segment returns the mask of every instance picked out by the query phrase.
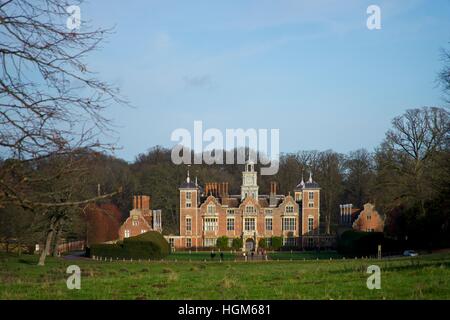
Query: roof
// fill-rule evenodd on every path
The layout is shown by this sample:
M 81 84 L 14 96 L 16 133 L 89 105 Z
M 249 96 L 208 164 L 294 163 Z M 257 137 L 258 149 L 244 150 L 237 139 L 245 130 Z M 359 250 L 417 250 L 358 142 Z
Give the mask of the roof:
M 180 185 L 180 189 L 196 189 L 197 187 L 195 183 L 191 182 L 184 182 Z
M 306 182 L 304 188 L 307 189 L 315 189 L 320 188 L 319 184 L 318 183 L 314 181 L 310 182 L 308 182 L 310 181 Z
M 267 199 L 263 198 L 259 198 L 261 199 L 258 199 L 258 204 L 262 207 L 269 207 L 269 201 L 268 203 Z
M 229 207 L 238 207 L 239 205 L 239 199 L 234 198 L 230 198 L 229 197 L 225 198 L 222 198 L 222 205 L 225 205 Z

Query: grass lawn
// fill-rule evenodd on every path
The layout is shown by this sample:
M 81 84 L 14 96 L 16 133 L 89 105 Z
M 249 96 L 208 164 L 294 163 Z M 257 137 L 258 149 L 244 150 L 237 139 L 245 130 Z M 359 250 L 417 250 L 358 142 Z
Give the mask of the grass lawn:
M 72 260 L 48 258 L 46 267 L 37 267 L 37 256 L 24 255 L 20 257 L 10 255 L 0 254 L 0 299 L 450 299 L 450 254 L 446 253 L 409 258 L 378 260 L 306 260 L 255 262 L 231 261 L 219 262 L 187 261 L 180 258 L 176 261 L 152 262 L 113 262 L 82 260 Z M 81 290 L 68 290 L 66 286 L 66 267 L 72 264 L 78 265 L 82 269 Z M 377 264 L 381 269 L 381 290 L 370 290 L 366 288 L 367 266 Z

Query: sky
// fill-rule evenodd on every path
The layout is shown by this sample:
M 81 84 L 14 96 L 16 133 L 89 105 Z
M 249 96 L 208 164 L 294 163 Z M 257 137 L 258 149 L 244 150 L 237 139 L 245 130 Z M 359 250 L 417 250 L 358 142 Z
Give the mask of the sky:
M 450 0 L 273 0 L 171 1 L 134 0 L 130 1 L 91 0 L 81 6 L 81 17 L 95 26 L 115 28 L 100 49 L 89 56 L 88 63 L 101 79 L 117 85 L 133 107 L 111 106 L 105 115 L 114 122 L 119 147 L 115 155 L 129 161 L 156 145 L 172 147 L 171 134 L 177 127 L 193 131 L 194 120 L 202 120 L 204 129 L 280 129 L 280 152 L 295 152 L 301 150 L 333 150 L 344 153 L 361 148 L 372 150 L 382 141 L 392 118 L 411 108 L 443 105 L 442 93 L 436 82 L 438 72 L 442 68 L 441 49 L 450 47 Z M 381 30 L 369 30 L 366 25 L 368 5 L 377 4 L 381 10 Z

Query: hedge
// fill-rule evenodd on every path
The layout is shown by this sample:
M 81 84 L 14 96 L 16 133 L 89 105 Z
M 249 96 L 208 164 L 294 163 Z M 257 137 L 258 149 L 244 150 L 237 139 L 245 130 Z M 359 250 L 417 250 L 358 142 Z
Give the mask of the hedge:
M 338 244 L 337 248 L 339 253 L 344 255 L 351 256 L 372 256 L 377 254 L 378 250 L 378 245 L 383 245 L 384 241 L 384 237 L 383 233 L 379 232 L 362 232 L 350 230 L 343 233 L 338 241 Z
M 159 232 L 151 231 L 140 235 L 124 239 L 123 243 L 109 244 L 93 244 L 90 248 L 90 256 L 96 256 L 109 258 L 130 259 L 160 259 L 166 256 L 170 253 L 170 245 Z

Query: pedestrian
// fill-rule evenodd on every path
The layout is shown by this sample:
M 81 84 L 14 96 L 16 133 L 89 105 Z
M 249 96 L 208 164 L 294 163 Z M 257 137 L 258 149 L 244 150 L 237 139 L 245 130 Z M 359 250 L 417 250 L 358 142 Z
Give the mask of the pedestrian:
M 220 258 L 222 262 L 224 260 L 224 256 L 223 252 L 220 252 Z

